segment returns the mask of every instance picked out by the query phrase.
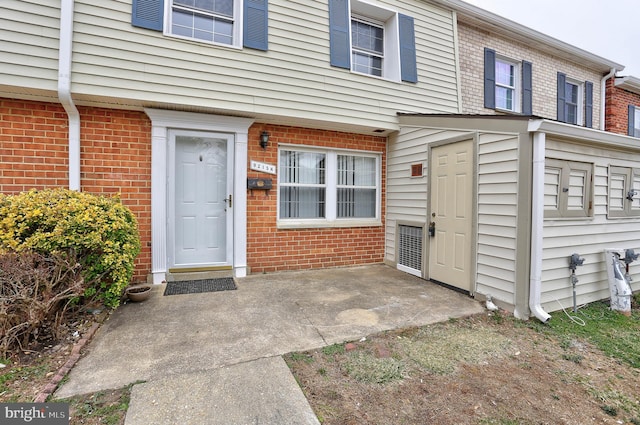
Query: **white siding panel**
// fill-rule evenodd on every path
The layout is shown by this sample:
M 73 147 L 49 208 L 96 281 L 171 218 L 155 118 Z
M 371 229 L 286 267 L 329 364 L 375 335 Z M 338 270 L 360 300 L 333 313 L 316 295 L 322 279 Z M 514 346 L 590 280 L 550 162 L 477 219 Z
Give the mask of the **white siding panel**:
M 604 248 L 630 248 L 640 252 L 640 218 L 608 219 L 607 214 L 608 190 L 608 169 L 609 165 L 632 167 L 639 167 L 637 155 L 619 150 L 608 150 L 547 139 L 547 156 L 560 159 L 594 163 L 593 189 L 594 193 L 594 217 L 579 219 L 546 219 L 544 225 L 542 287 L 543 307 L 548 311 L 559 310 L 561 304 L 565 307 L 572 307 L 572 287 L 568 265 L 570 254 L 577 253 L 585 259 L 585 264 L 576 270 L 578 281 L 576 290 L 578 305 L 609 297 L 607 269 L 611 264 L 605 259 Z M 631 263 L 631 274 L 635 281 L 632 286 L 636 291 L 640 286 L 637 282 L 640 277 L 640 265 Z
M 513 304 L 515 288 L 517 219 L 518 205 L 518 179 L 519 175 L 518 158 L 518 135 L 513 134 L 483 133 L 479 135 L 478 158 L 478 192 L 477 281 L 477 292 L 484 294 L 490 294 L 495 298 Z
M 399 83 L 353 73 L 329 66 L 328 4 L 319 0 L 269 0 L 269 52 L 247 49 L 236 49 L 165 36 L 160 33 L 132 27 L 130 23 L 131 3 L 125 0 L 95 3 L 88 0 L 78 0 L 76 4 L 76 28 L 73 90 L 85 101 L 103 96 L 123 96 L 133 104 L 158 103 L 191 106 L 206 106 L 216 109 L 267 117 L 297 118 L 322 122 L 334 122 L 388 129 L 397 129 L 397 111 L 414 112 L 457 112 L 457 81 L 454 51 L 454 33 L 452 13 L 424 3 L 415 1 L 381 1 L 376 4 L 413 16 L 415 20 L 419 82 L 415 84 Z
M 60 4 L 59 0 L 26 1 L 6 0 L 2 2 L 2 25 L 0 29 L 0 60 L 2 64 L 0 68 L 0 91 L 3 86 L 18 87 L 28 89 L 39 89 L 50 92 L 57 90 L 58 48 Z

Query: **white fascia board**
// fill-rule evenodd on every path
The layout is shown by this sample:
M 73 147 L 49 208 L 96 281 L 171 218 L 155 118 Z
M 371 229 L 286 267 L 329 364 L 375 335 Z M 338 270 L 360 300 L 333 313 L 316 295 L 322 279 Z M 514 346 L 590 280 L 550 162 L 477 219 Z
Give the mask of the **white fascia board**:
M 637 141 L 637 138 L 600 130 L 573 125 L 545 119 L 538 119 L 529 121 L 528 128 L 528 132 L 543 132 L 550 136 L 555 136 L 580 142 L 599 145 L 607 147 L 613 147 L 629 151 L 640 152 L 640 145 Z
M 504 36 L 524 42 L 529 45 L 536 45 L 540 49 L 554 55 L 598 70 L 604 73 L 614 69 L 620 71 L 624 69 L 624 65 L 617 63 L 594 54 L 530 28 L 511 20 L 460 0 L 429 0 L 434 3 L 457 12 L 458 20 L 472 24 Z
M 615 86 L 622 89 L 638 94 L 640 94 L 640 79 L 632 76 L 626 76 L 620 77 L 615 79 Z

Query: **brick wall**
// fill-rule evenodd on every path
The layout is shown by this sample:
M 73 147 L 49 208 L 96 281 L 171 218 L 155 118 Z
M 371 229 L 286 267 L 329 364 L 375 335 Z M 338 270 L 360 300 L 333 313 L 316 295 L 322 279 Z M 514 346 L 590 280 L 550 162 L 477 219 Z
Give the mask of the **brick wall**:
M 79 107 L 81 123 L 81 189 L 88 193 L 108 196 L 119 193 L 124 204 L 130 208 L 137 217 L 142 247 L 141 253 L 137 259 L 134 280 L 144 281 L 151 268 L 151 212 L 150 207 L 151 187 L 151 123 L 143 112 L 139 112 Z M 4 99 L 0 99 L 0 193 L 17 193 L 35 188 L 39 189 L 61 187 L 68 187 L 68 133 L 67 116 L 61 105 L 52 103 Z
M 248 265 L 252 273 L 378 263 L 383 261 L 384 251 L 384 226 L 343 228 L 278 229 L 276 225 L 277 213 L 277 177 L 249 170 L 248 177 L 272 178 L 274 185 L 271 191 L 248 190 L 247 209 L 247 249 Z M 346 133 L 282 126 L 266 126 L 258 124 L 250 128 L 248 159 L 277 165 L 278 143 L 283 143 L 382 152 L 386 150 L 386 138 Z M 259 136 L 264 129 L 270 133 L 269 147 L 263 151 L 258 144 Z M 382 198 L 382 218 L 385 214 L 385 185 L 383 177 Z M 386 159 L 383 154 L 382 167 L 382 176 L 386 176 Z
M 640 108 L 640 94 L 633 93 L 614 86 L 615 78 L 610 78 L 606 84 L 605 124 L 606 131 L 626 135 L 628 134 L 628 106 L 633 105 Z
M 503 56 L 516 61 L 526 60 L 532 63 L 533 103 L 533 115 L 555 120 L 557 116 L 556 108 L 557 104 L 557 72 L 563 72 L 570 78 L 583 82 L 588 81 L 593 82 L 593 128 L 600 128 L 600 86 L 601 74 L 583 66 L 558 58 L 537 50 L 533 46 L 515 42 L 461 22 L 458 25 L 460 68 L 462 95 L 462 112 L 469 114 L 496 114 L 495 110 L 484 108 L 484 47 L 495 49 L 497 55 Z

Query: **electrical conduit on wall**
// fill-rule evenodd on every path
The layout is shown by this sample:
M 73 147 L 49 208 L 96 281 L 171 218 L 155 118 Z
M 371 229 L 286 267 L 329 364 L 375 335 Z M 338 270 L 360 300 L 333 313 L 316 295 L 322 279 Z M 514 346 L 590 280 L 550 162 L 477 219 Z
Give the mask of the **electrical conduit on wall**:
M 69 189 L 80 191 L 80 116 L 71 96 L 71 75 L 73 31 L 74 0 L 61 0 L 60 19 L 59 54 L 58 91 L 58 97 L 66 112 L 68 117 L 69 159 Z

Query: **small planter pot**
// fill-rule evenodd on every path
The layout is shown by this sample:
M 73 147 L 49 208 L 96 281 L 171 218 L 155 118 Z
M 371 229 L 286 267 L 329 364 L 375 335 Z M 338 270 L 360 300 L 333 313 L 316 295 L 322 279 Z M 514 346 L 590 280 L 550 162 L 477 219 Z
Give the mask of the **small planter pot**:
M 129 300 L 133 302 L 141 302 L 147 300 L 151 296 L 152 290 L 152 286 L 148 284 L 141 285 L 137 285 L 128 287 L 125 292 Z

